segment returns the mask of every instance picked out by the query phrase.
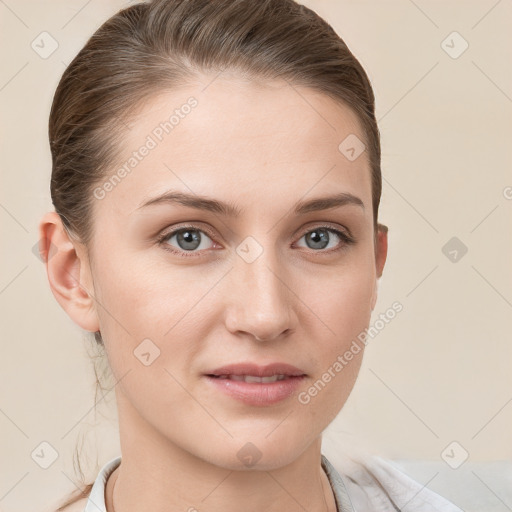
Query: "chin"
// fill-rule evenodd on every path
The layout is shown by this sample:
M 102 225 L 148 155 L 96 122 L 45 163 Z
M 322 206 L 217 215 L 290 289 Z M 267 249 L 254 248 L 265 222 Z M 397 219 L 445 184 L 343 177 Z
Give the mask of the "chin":
M 275 423 L 272 428 L 266 429 L 264 434 L 260 431 L 254 431 L 254 435 L 237 436 L 217 445 L 222 451 L 207 450 L 202 458 L 209 463 L 227 470 L 237 471 L 254 470 L 266 471 L 278 469 L 291 463 L 299 457 L 308 446 L 304 444 L 304 436 L 291 436 L 283 430 L 282 435 L 276 435 L 276 431 L 265 437 L 275 427 Z M 291 426 L 287 426 L 288 431 Z

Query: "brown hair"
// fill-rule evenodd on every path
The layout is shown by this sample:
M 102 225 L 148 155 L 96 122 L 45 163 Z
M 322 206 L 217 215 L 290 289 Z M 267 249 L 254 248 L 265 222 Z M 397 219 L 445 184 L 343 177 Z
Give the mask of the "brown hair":
M 116 13 L 94 33 L 64 72 L 54 95 L 49 121 L 49 134 L 52 159 L 51 195 L 54 206 L 68 234 L 88 247 L 92 239 L 92 191 L 115 163 L 127 120 L 152 96 L 165 90 L 186 86 L 200 72 L 216 73 L 225 69 L 258 79 L 285 79 L 295 85 L 305 86 L 320 92 L 349 107 L 356 115 L 363 128 L 371 172 L 373 214 L 375 238 L 378 227 L 383 228 L 377 221 L 382 184 L 380 164 L 380 137 L 375 115 L 374 96 L 370 82 L 363 68 L 331 26 L 310 9 L 291 0 L 155 0 L 148 3 L 135 4 Z M 90 493 L 92 485 L 81 483 L 83 489 L 62 505 L 58 511 Z M 94 333 L 97 345 L 103 347 L 100 331 Z

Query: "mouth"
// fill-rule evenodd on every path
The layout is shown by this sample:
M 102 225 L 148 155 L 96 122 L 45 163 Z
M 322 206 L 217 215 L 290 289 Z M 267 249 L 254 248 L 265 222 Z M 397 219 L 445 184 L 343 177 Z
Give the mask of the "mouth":
M 262 377 L 257 376 L 253 375 L 223 375 L 207 374 L 208 377 L 219 379 L 238 381 L 242 381 L 248 383 L 266 383 L 264 384 L 295 378 L 300 378 L 301 376 L 284 375 L 284 374 Z
M 304 371 L 286 363 L 275 363 L 264 366 L 260 366 L 252 363 L 241 363 L 224 366 L 207 372 L 204 376 L 213 388 L 247 405 L 254 406 L 271 406 L 287 399 L 294 395 L 307 375 Z
M 223 366 L 207 372 L 205 375 L 214 378 L 235 380 L 249 382 L 254 382 L 269 383 L 294 377 L 303 377 L 307 374 L 302 370 L 288 363 L 278 362 L 265 365 L 260 365 L 250 362 L 242 362 Z

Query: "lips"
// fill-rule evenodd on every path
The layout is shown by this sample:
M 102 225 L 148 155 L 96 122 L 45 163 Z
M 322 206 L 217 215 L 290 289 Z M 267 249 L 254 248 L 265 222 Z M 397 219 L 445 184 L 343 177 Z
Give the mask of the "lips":
M 250 375 L 232 375 L 210 376 L 221 380 L 226 379 L 236 381 L 241 381 L 249 383 L 263 383 L 267 384 L 291 378 L 293 377 L 286 375 L 277 375 L 262 377 Z
M 305 372 L 295 366 L 285 363 L 278 362 L 262 366 L 252 363 L 242 363 L 223 366 L 207 372 L 204 374 L 210 377 L 234 380 L 245 380 L 245 382 L 260 382 L 264 383 L 282 380 L 292 377 L 297 377 L 306 376 Z
M 272 406 L 291 398 L 298 390 L 307 376 L 305 372 L 298 368 L 286 363 L 274 363 L 262 366 L 251 363 L 241 363 L 224 366 L 210 370 L 204 374 L 205 383 L 212 389 L 220 392 L 248 406 L 263 407 Z

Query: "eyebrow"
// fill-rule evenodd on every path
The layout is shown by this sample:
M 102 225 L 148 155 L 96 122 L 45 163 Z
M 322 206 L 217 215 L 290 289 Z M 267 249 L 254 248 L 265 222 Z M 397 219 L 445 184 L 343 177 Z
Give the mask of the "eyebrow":
M 227 203 L 204 196 L 175 191 L 169 191 L 161 195 L 148 200 L 140 205 L 137 210 L 153 205 L 162 204 L 179 204 L 188 207 L 236 218 L 240 216 L 242 212 L 238 207 L 231 203 Z M 343 192 L 333 195 L 307 200 L 298 201 L 293 208 L 294 213 L 298 215 L 340 207 L 348 205 L 356 205 L 365 210 L 364 202 L 358 197 L 350 193 Z

